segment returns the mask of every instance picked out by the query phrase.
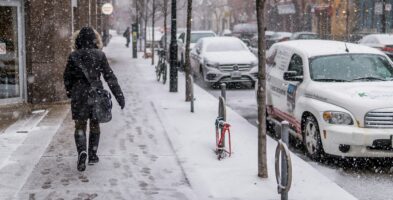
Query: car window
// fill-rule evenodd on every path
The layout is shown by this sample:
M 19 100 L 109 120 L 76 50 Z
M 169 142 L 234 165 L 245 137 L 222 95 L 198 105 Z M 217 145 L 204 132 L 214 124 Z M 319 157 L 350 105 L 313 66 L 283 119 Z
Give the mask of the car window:
M 289 64 L 288 71 L 296 71 L 297 73 L 297 75 L 303 75 L 303 63 L 302 59 L 299 55 L 295 54 L 294 54 L 291 59 Z
M 319 39 L 318 35 L 314 34 L 300 34 L 298 37 L 298 39 Z
M 380 55 L 368 54 L 342 54 L 344 55 L 323 56 L 311 59 L 310 64 L 310 71 L 311 79 L 315 81 L 320 81 L 324 82 L 329 81 L 375 81 L 386 80 L 388 81 L 393 80 L 393 67 L 385 56 Z
M 196 43 L 199 39 L 207 37 L 213 37 L 216 35 L 213 33 L 192 33 L 191 35 L 191 39 L 190 43 Z

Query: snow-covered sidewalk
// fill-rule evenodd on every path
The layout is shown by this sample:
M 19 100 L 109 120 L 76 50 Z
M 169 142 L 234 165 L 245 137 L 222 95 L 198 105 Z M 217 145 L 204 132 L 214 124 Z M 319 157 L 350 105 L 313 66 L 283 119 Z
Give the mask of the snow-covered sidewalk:
M 137 70 L 143 78 L 141 85 L 145 88 L 146 98 L 151 100 L 165 127 L 171 141 L 194 191 L 197 193 L 199 199 L 205 199 L 209 198 L 218 199 L 279 199 L 274 172 L 274 154 L 277 143 L 269 137 L 267 143 L 269 179 L 261 179 L 257 177 L 257 129 L 238 114 L 227 107 L 227 120 L 231 125 L 233 156 L 224 160 L 218 161 L 214 152 L 215 144 L 215 135 L 214 122 L 217 116 L 218 108 L 218 100 L 196 85 L 194 86 L 196 101 L 195 113 L 190 113 L 190 104 L 185 101 L 184 82 L 184 74 L 179 73 L 179 93 L 169 93 L 169 86 L 155 82 L 154 67 L 150 66 L 150 61 L 144 61 L 145 65 L 140 64 Z M 293 166 L 293 183 L 289 195 L 290 199 L 306 200 L 357 199 L 337 185 L 294 154 L 291 154 Z

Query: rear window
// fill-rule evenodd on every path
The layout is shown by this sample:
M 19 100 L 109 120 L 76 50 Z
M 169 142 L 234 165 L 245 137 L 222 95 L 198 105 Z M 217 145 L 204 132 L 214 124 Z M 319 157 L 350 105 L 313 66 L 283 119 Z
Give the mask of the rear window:
M 318 39 L 319 38 L 318 35 L 314 34 L 300 34 L 298 38 L 299 39 Z
M 199 39 L 207 37 L 213 37 L 216 35 L 213 33 L 192 33 L 191 36 L 191 43 L 196 43 Z

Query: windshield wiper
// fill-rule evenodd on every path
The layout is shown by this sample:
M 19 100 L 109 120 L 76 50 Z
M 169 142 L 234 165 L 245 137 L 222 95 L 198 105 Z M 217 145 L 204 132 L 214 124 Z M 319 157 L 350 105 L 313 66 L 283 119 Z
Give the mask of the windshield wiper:
M 365 77 L 357 78 L 350 81 L 366 80 L 374 80 L 387 81 L 387 80 L 381 77 L 377 77 L 369 76 L 370 77 Z
M 329 82 L 350 82 L 347 80 L 340 79 L 326 78 L 323 78 L 319 79 L 313 79 L 314 81 Z

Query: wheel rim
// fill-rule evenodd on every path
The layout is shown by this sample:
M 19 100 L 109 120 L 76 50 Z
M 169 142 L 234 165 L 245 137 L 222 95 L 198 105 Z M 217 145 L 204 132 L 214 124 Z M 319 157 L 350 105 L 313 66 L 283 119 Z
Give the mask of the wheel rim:
M 317 136 L 318 132 L 316 126 L 313 122 L 308 122 L 306 126 L 305 135 L 305 144 L 307 149 L 310 154 L 315 154 L 317 151 L 318 142 L 318 138 Z

